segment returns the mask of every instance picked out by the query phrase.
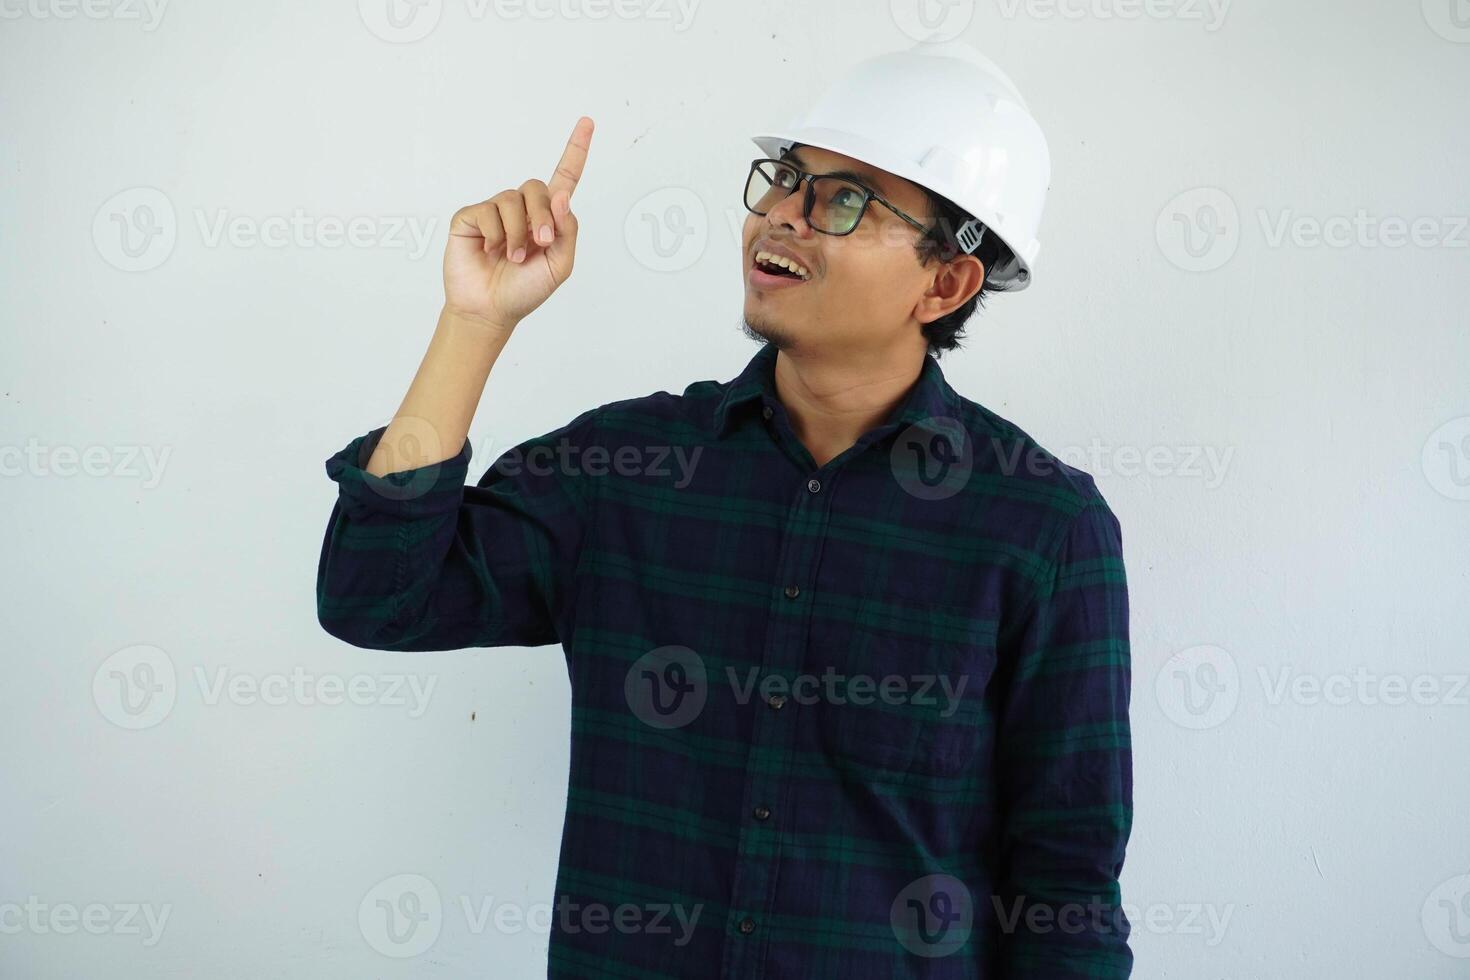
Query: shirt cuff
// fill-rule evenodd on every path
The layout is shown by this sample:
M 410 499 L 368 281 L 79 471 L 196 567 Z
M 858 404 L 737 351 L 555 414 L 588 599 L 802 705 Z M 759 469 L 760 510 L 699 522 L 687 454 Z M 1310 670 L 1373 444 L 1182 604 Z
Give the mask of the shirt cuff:
M 377 477 L 364 470 L 387 426 L 382 426 L 354 439 L 325 461 L 327 476 L 339 485 L 339 499 L 349 517 L 361 520 L 375 514 L 406 519 L 429 517 L 456 510 L 462 501 L 471 453 L 470 441 L 466 439 L 458 454 L 442 461 Z

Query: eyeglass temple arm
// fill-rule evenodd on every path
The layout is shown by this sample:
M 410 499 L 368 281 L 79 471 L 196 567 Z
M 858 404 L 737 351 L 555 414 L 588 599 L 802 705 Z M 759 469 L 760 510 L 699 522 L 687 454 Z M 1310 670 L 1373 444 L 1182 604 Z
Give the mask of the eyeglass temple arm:
M 970 217 L 955 231 L 953 238 L 960 249 L 966 254 L 972 254 L 983 241 L 987 229 L 985 225 L 977 219 Z M 877 201 L 921 231 L 927 233 L 929 229 L 888 202 L 873 194 L 873 199 Z

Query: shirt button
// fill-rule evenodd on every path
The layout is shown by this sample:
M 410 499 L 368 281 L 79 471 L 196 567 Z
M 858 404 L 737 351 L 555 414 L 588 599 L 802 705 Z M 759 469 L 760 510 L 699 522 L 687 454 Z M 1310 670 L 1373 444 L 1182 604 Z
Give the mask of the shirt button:
M 757 820 L 764 821 L 770 817 L 771 812 L 767 806 L 759 805 L 754 809 L 753 814 Z
M 811 493 L 815 493 L 819 492 L 821 488 L 821 482 L 814 478 L 808 481 L 807 488 Z
M 763 418 L 767 420 L 772 419 L 773 411 L 770 406 L 763 406 L 762 411 Z
M 742 934 L 748 935 L 754 931 L 756 923 L 749 916 L 740 921 L 738 928 Z
M 785 587 L 784 593 L 787 598 L 795 598 L 799 595 L 800 591 L 799 587 L 793 584 Z
M 779 694 L 773 694 L 768 699 L 768 706 L 774 710 L 778 710 L 782 708 L 786 702 L 786 696 Z

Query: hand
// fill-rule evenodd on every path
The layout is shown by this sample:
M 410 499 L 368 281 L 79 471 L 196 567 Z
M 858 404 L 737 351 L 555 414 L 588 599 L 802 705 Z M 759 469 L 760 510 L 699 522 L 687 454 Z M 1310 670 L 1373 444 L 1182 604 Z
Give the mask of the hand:
M 445 311 L 468 319 L 485 321 L 507 331 L 545 301 L 572 273 L 578 223 L 570 208 L 570 199 L 582 174 L 594 125 L 590 117 L 579 118 L 549 182 L 530 178 L 515 189 L 507 189 L 478 204 L 463 207 L 452 217 L 444 261 Z

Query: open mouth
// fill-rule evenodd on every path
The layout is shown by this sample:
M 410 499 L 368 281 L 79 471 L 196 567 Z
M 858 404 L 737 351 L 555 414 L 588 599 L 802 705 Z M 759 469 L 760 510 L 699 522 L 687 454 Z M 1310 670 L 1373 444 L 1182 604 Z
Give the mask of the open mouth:
M 767 274 L 780 277 L 803 281 L 808 281 L 811 277 L 810 271 L 794 260 L 765 251 L 757 251 L 754 258 L 754 267 Z

